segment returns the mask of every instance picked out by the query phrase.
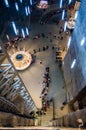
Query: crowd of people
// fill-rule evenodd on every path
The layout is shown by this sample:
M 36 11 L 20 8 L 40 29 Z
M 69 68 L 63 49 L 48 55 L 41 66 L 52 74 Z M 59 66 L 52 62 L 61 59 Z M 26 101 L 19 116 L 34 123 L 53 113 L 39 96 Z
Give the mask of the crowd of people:
M 56 48 L 55 54 L 56 56 L 56 61 L 58 64 L 60 68 L 62 65 L 62 52 L 60 48 Z
M 49 85 L 51 81 L 49 73 L 50 69 L 51 68 L 47 67 L 45 68 L 45 72 L 43 76 L 43 80 L 42 85 L 43 87 L 40 97 L 42 101 L 42 110 L 45 114 L 47 110 L 47 109 L 49 106 L 49 100 L 48 102 L 47 98 L 49 87 Z

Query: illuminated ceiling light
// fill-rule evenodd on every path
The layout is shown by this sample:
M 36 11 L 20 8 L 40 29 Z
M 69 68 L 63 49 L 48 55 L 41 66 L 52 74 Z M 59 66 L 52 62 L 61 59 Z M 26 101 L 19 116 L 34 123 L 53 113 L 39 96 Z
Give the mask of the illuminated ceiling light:
M 65 22 L 64 27 L 64 33 L 66 30 L 67 26 L 67 22 Z
M 70 4 L 72 0 L 69 0 L 69 4 Z
M 83 46 L 85 42 L 85 38 L 86 37 L 82 38 L 81 43 L 80 45 Z
M 20 0 L 20 3 L 22 3 L 22 0 Z
M 22 31 L 21 29 L 23 38 L 25 38 L 25 34 L 23 28 Z
M 28 16 L 28 8 L 26 6 L 25 9 L 26 16 Z
M 48 1 L 46 0 L 40 0 L 40 2 L 41 3 L 37 4 L 37 7 L 41 9 L 45 9 L 48 8 Z
M 62 0 L 60 0 L 60 8 L 62 8 Z
M 26 34 L 29 35 L 29 32 L 27 26 L 26 29 Z
M 62 20 L 64 20 L 65 12 L 65 10 L 63 10 L 62 15 Z
M 73 69 L 76 63 L 76 59 L 74 59 L 71 65 L 71 69 Z
M 15 3 L 15 7 L 18 12 L 19 10 L 19 8 L 17 3 Z
M 32 5 L 32 0 L 30 0 L 30 5 Z
M 69 48 L 70 47 L 71 37 L 70 37 L 68 41 L 67 47 Z
M 78 16 L 78 11 L 76 11 L 74 19 L 76 19 Z
M 15 34 L 18 35 L 18 31 L 17 30 L 14 22 L 12 20 L 12 24 Z
M 4 0 L 6 7 L 10 7 L 9 6 L 8 0 Z

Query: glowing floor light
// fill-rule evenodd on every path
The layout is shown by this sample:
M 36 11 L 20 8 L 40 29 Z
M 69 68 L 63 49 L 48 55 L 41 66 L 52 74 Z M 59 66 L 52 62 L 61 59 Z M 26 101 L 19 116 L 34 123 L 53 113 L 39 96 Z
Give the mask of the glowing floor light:
M 71 37 L 70 37 L 68 41 L 67 48 L 69 48 L 70 47 Z
M 76 59 L 74 59 L 71 65 L 71 69 L 73 69 L 76 63 Z
M 85 37 L 83 37 L 81 41 L 81 46 L 83 46 L 85 42 Z
M 32 0 L 30 0 L 30 5 L 32 5 L 33 4 Z
M 9 3 L 8 0 L 4 0 L 6 7 L 9 7 Z
M 26 34 L 29 35 L 29 32 L 27 26 L 26 29 Z
M 62 15 L 62 20 L 64 20 L 65 12 L 65 10 L 63 10 Z
M 60 0 L 60 8 L 62 8 L 62 0 Z
M 24 39 L 25 37 L 24 29 L 20 30 L 22 31 L 22 35 Z
M 67 26 L 67 22 L 65 22 L 64 27 L 64 33 L 66 30 Z
M 19 8 L 17 3 L 15 3 L 15 7 L 18 12 L 19 10 Z
M 12 25 L 15 33 L 17 36 L 18 32 L 16 28 L 16 26 L 14 22 L 15 21 L 12 21 Z

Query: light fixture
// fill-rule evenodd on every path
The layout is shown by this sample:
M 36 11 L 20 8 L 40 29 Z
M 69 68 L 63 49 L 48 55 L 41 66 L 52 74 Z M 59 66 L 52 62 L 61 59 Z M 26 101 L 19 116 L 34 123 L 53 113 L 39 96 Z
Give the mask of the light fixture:
M 8 33 L 6 36 L 9 42 L 9 38 L 10 40 Z
M 15 7 L 18 12 L 19 10 L 18 3 L 15 3 Z
M 26 16 L 28 16 L 28 8 L 26 6 L 25 9 Z
M 20 3 L 22 3 L 22 0 L 20 0 Z
M 33 0 L 30 0 L 30 4 L 31 6 L 33 2 L 31 1 Z
M 69 4 L 70 4 L 72 0 L 69 0 Z
M 17 31 L 16 26 L 13 20 L 12 23 L 12 24 L 15 34 L 18 35 L 18 29 Z
M 71 37 L 69 37 L 68 44 L 67 43 L 67 48 L 69 48 L 70 47 Z
M 65 10 L 63 10 L 62 13 L 62 20 L 64 20 L 65 12 Z
M 83 46 L 85 42 L 85 37 L 83 37 L 81 41 L 81 44 L 79 45 Z
M 62 8 L 62 0 L 60 0 L 60 8 Z
M 76 11 L 74 18 L 76 20 L 78 16 L 78 11 Z
M 76 59 L 74 59 L 71 65 L 71 69 L 73 69 L 76 63 Z
M 21 29 L 23 38 L 25 38 L 25 36 L 24 29 Z
M 30 7 L 28 5 L 27 10 L 30 15 Z
M 64 27 L 64 33 L 66 30 L 67 26 L 67 22 L 65 22 Z
M 27 26 L 26 29 L 26 34 L 29 35 L 29 32 Z
M 4 0 L 6 7 L 9 7 L 9 3 L 8 0 Z

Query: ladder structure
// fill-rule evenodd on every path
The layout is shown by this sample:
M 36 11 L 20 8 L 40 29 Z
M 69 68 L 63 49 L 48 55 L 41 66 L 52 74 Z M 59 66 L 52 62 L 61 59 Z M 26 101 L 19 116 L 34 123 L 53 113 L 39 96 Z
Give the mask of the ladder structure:
M 21 114 L 26 116 L 29 117 L 31 116 L 30 113 L 35 112 L 37 109 L 35 104 L 30 94 L 26 88 L 21 78 L 15 68 L 11 61 L 9 56 L 6 50 L 3 46 L 3 44 L 4 43 L 0 42 L 0 103 L 1 101 L 0 106 L 0 110 L 6 112 L 14 113 L 17 114 Z

